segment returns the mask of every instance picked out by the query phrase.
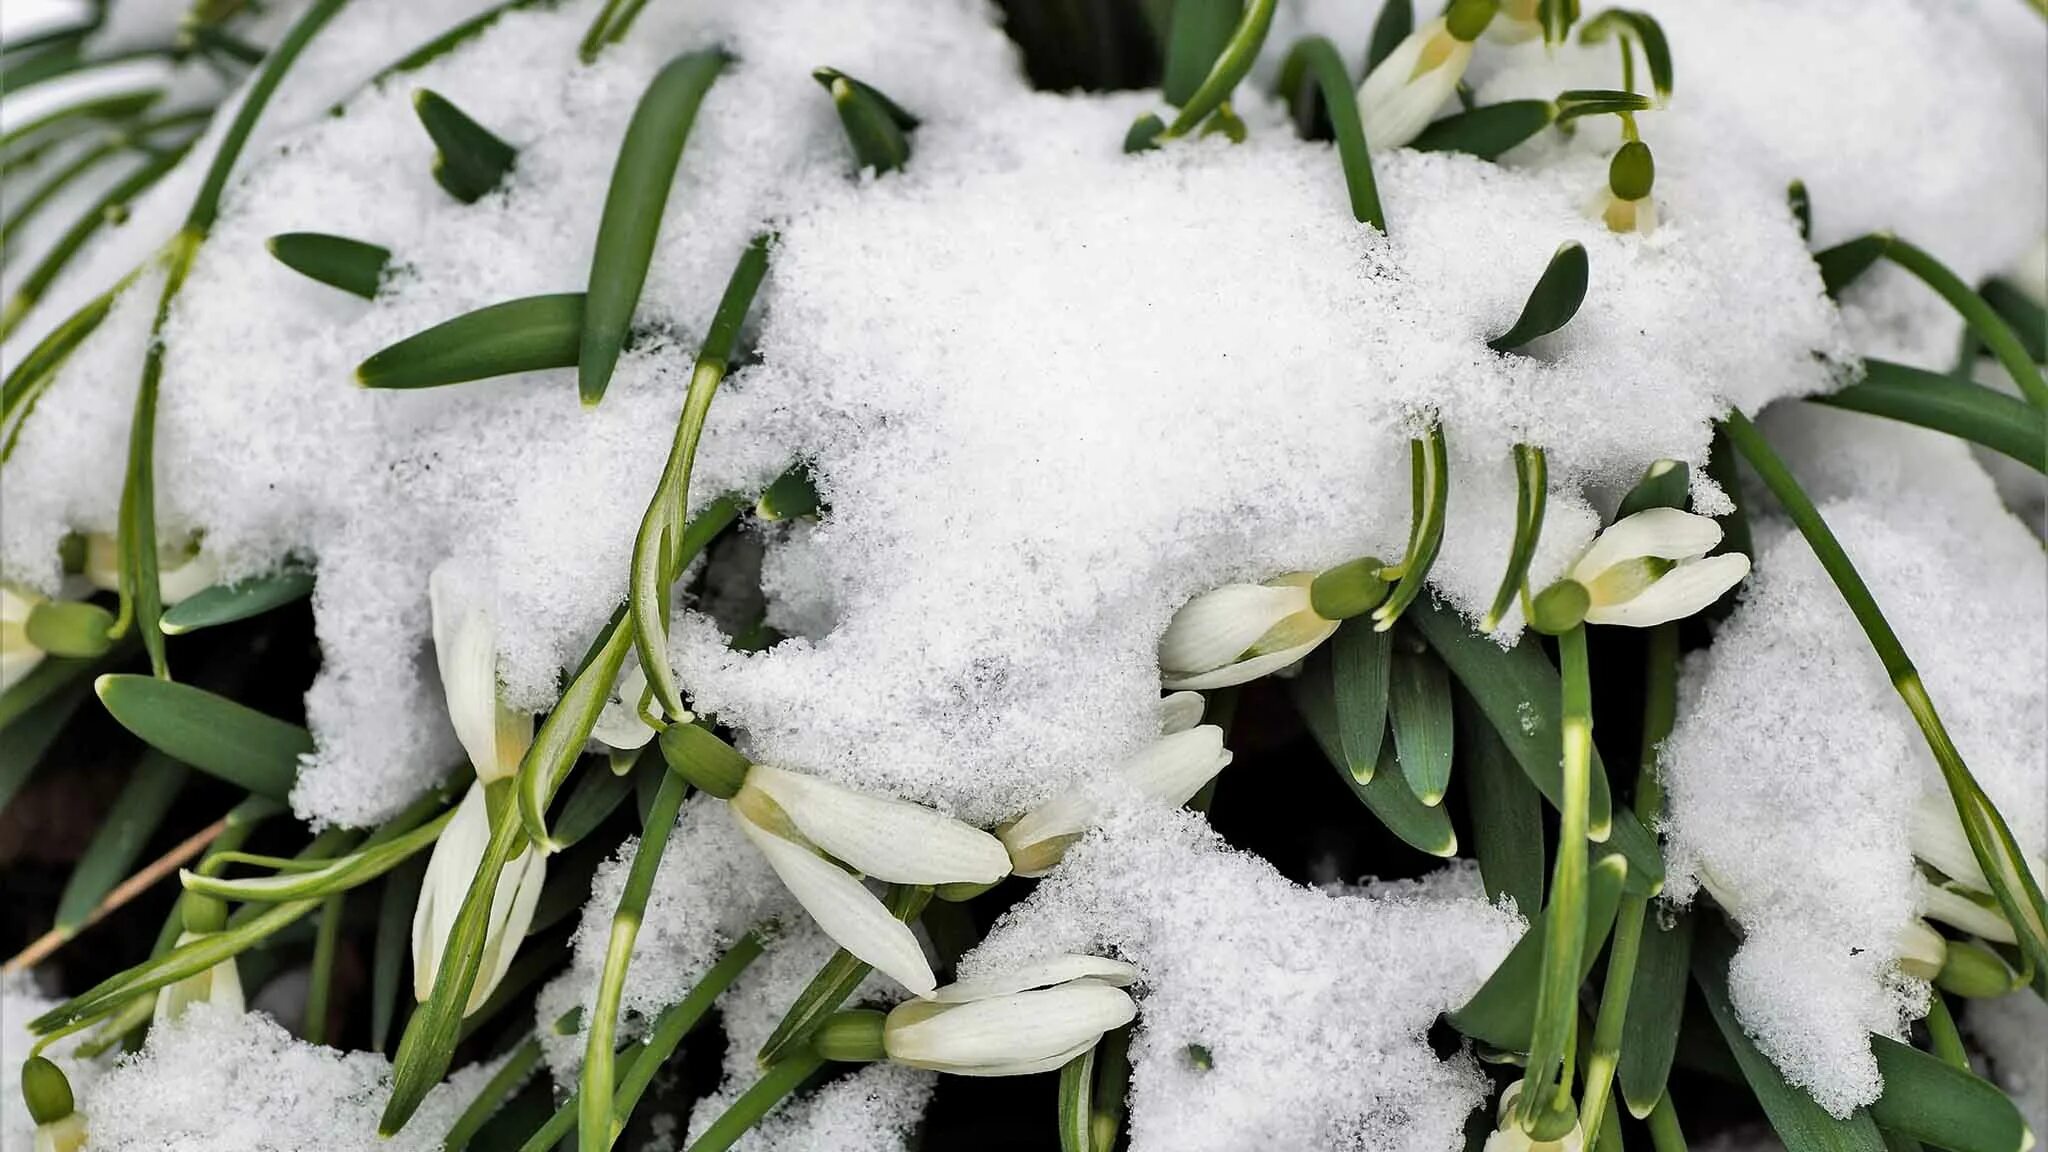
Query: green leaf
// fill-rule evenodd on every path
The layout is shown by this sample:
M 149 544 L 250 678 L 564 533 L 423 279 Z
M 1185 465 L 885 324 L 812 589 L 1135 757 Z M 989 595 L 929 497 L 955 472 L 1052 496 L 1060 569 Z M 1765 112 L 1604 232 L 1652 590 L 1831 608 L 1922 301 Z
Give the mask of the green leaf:
M 581 774 L 553 823 L 551 837 L 558 850 L 578 843 L 603 823 L 633 790 L 637 773 L 644 771 L 664 771 L 656 744 L 650 740 L 635 760 L 633 768 L 625 772 L 586 770 Z
M 1870 1120 L 1887 1133 L 1902 1135 L 1951 1152 L 2020 1152 L 2034 1141 L 2016 1105 L 2002 1091 L 1972 1073 L 1904 1044 L 1876 1034 L 1871 1036 L 1872 1051 L 1884 1084 L 1883 1094 L 1869 1108 Z
M 388 346 L 362 362 L 355 371 L 359 383 L 370 388 L 410 389 L 440 386 L 513 373 L 575 366 L 584 324 L 585 302 L 582 293 L 565 293 L 514 299 L 463 314 Z
M 380 246 L 344 237 L 312 232 L 294 232 L 273 236 L 267 242 L 267 248 L 278 261 L 309 278 L 366 299 L 375 298 L 391 255 L 389 250 Z
M 373 944 L 372 987 L 371 1049 L 381 1054 L 388 1050 L 391 1025 L 394 1021 L 401 988 L 409 988 L 411 972 L 407 962 L 410 950 L 411 924 L 428 861 L 426 857 L 415 856 L 388 875 L 380 893 L 377 923 Z
M 432 171 L 436 181 L 448 193 L 464 203 L 473 203 L 500 186 L 517 159 L 517 149 L 502 140 L 445 98 L 424 87 L 414 92 L 414 105 L 418 118 L 437 148 Z
M 1514 100 L 1485 105 L 1436 120 L 1426 127 L 1408 146 L 1417 151 L 1459 151 L 1491 161 L 1533 137 L 1552 123 L 1557 111 L 1551 102 L 1540 100 Z
M 1290 688 L 1296 707 L 1324 756 L 1354 795 L 1399 839 L 1422 852 L 1446 858 L 1456 854 L 1457 840 L 1448 815 L 1442 807 L 1429 807 L 1417 799 L 1392 761 L 1393 745 L 1383 740 L 1380 746 L 1380 761 L 1368 782 L 1361 784 L 1347 765 L 1340 742 L 1332 684 L 1331 658 L 1327 646 L 1309 657 L 1301 674 L 1292 681 Z
M 1517 767 L 1495 731 L 1470 697 L 1461 692 L 1455 708 L 1457 727 L 1456 741 L 1481 875 L 1489 899 L 1511 896 L 1525 917 L 1541 909 L 1546 868 L 1541 798 L 1527 776 Z
M 1061 1067 L 1059 1083 L 1057 1119 L 1061 1152 L 1094 1152 L 1092 1093 L 1099 1041 Z
M 796 998 L 759 1051 L 756 1063 L 764 1067 L 777 1063 L 808 1042 L 819 1026 L 841 1007 L 873 969 L 843 948 L 836 950 Z M 896 918 L 908 924 L 916 921 L 934 894 L 930 886 L 893 884 L 888 886 L 884 902 Z
M 1556 121 L 1562 123 L 1588 115 L 1630 113 L 1648 110 L 1652 105 L 1651 99 L 1635 93 L 1612 90 L 1593 89 L 1589 90 L 1569 90 L 1560 93 L 1553 102 L 1556 109 Z
M 1382 7 L 1372 29 L 1365 65 L 1365 75 L 1369 75 L 1383 61 L 1413 32 L 1415 18 L 1412 0 L 1389 0 Z
M 1330 643 L 1336 720 L 1342 754 L 1340 763 L 1358 785 L 1370 783 L 1375 773 L 1387 728 L 1393 645 L 1392 634 L 1372 629 L 1366 621 L 1352 620 L 1342 625 Z
M 1891 238 L 1883 234 L 1872 234 L 1853 239 L 1816 253 L 1814 258 L 1821 274 L 1824 289 L 1830 297 L 1839 297 L 1840 293 L 1859 278 L 1883 256 Z
M 1232 32 L 1205 78 L 1181 106 L 1178 113 L 1162 134 L 1166 138 L 1179 137 L 1194 129 L 1226 100 L 1249 72 L 1259 53 L 1271 24 L 1277 0 L 1251 0 L 1237 26 Z M 1348 80 L 1342 87 L 1349 88 Z
M 142 675 L 108 674 L 97 679 L 94 689 L 110 714 L 133 734 L 169 756 L 266 798 L 288 803 L 300 759 L 315 750 L 311 736 L 303 727 L 280 720 L 199 688 Z
M 1869 1115 L 1860 1109 L 1845 1121 L 1832 1117 L 1803 1091 L 1790 1085 L 1748 1037 L 1729 1000 L 1725 977 L 1734 944 L 1726 929 L 1717 924 L 1701 924 L 1695 944 L 1691 969 L 1714 1021 L 1746 1080 L 1787 1152 L 1885 1152 L 1885 1145 Z
M 80 121 L 113 123 L 128 119 L 147 110 L 164 96 L 164 89 L 153 88 L 145 90 L 111 93 L 66 104 L 0 134 L 0 171 L 16 168 L 32 162 L 54 145 L 72 138 L 69 128 Z
M 455 813 L 452 808 L 436 818 L 400 835 L 324 861 L 313 867 L 284 870 L 270 876 L 230 880 L 199 872 L 185 871 L 179 876 L 184 889 L 236 903 L 274 903 L 303 900 L 320 900 L 373 881 L 422 850 L 432 846 Z
M 1388 708 L 1400 768 L 1411 790 L 1426 806 L 1439 806 L 1450 782 L 1453 754 L 1453 711 L 1449 675 L 1441 660 L 1419 643 L 1413 649 L 1403 645 L 1393 652 Z
M 1496 595 L 1480 624 L 1480 631 L 1492 633 L 1511 608 L 1517 596 L 1527 595 L 1527 572 L 1539 542 L 1547 504 L 1547 456 L 1541 448 L 1519 442 L 1513 449 L 1517 483 L 1516 529 L 1511 546 L 1509 561 Z
M 116 624 L 113 614 L 95 604 L 84 601 L 44 600 L 33 605 L 23 626 L 24 635 L 29 642 L 52 656 L 76 658 L 94 658 L 105 654 L 115 641 L 109 633 Z
M 1693 931 L 1693 916 L 1687 913 L 1667 922 L 1654 906 L 1647 913 L 1624 1023 L 1617 1072 L 1621 1095 L 1633 1117 L 1646 1119 L 1663 1095 L 1682 1026 Z
M 1180 107 L 1193 97 L 1222 53 L 1242 15 L 1243 0 L 1177 0 L 1173 4 L 1161 85 L 1162 97 L 1169 106 Z
M 1690 468 L 1680 461 L 1660 460 L 1648 467 L 1644 476 L 1624 497 L 1615 514 L 1616 521 L 1651 508 L 1685 509 L 1690 497 Z
M 820 500 L 814 480 L 807 467 L 800 464 L 789 468 L 763 492 L 756 502 L 755 511 L 757 518 L 772 522 L 816 515 L 820 508 Z
M 1559 803 L 1562 783 L 1561 686 L 1557 672 L 1533 636 L 1525 636 L 1515 648 L 1503 650 L 1489 638 L 1472 630 L 1456 612 L 1425 603 L 1411 617 L 1463 688 L 1468 692 L 1529 779 L 1554 807 Z M 1589 798 L 1589 835 L 1598 842 L 1609 838 L 1616 823 L 1606 773 L 1596 749 L 1593 756 Z M 1654 856 L 1642 860 L 1627 852 L 1631 874 L 1644 870 L 1661 877 L 1662 869 Z
M 1371 615 L 1377 629 L 1391 629 L 1405 610 L 1418 599 L 1439 553 L 1444 535 L 1448 496 L 1448 449 L 1442 423 L 1432 424 L 1425 436 L 1411 440 L 1411 528 L 1407 550 L 1395 570 L 1382 569 L 1382 578 L 1398 578 L 1393 588 Z
M 1506 352 L 1520 348 L 1540 337 L 1560 329 L 1573 318 L 1584 300 L 1589 280 L 1589 261 L 1584 247 L 1573 240 L 1558 246 L 1528 297 L 1518 318 L 1508 331 L 1488 342 L 1488 346 L 1498 352 Z
M 169 608 L 162 618 L 163 631 L 168 635 L 177 635 L 257 616 L 310 596 L 315 578 L 309 569 L 288 567 L 269 575 L 253 577 L 230 584 L 209 587 Z
M 384 80 L 396 75 L 418 70 L 487 30 L 508 12 L 542 6 L 553 7 L 557 0 L 504 0 L 490 8 L 449 28 L 378 72 L 372 82 Z
M 1469 1001 L 1446 1016 L 1449 1023 L 1461 1033 L 1506 1052 L 1526 1052 L 1532 1041 L 1548 918 L 1536 917 L 1528 930 Z M 1589 973 L 1611 928 L 1618 907 L 1627 865 L 1617 854 L 1605 854 L 1593 863 L 1588 874 L 1585 929 L 1580 964 L 1581 982 Z
M 54 928 L 68 936 L 85 926 L 102 899 L 128 874 L 150 838 L 157 830 L 190 775 L 186 766 L 152 751 L 141 758 L 112 808 L 107 812 L 69 878 L 59 899 Z
M 537 1066 L 542 1054 L 538 1037 L 528 1036 L 513 1052 L 490 1078 L 451 1127 L 440 1145 L 444 1152 L 463 1152 L 491 1118 Z
M 1867 359 L 1865 379 L 1830 394 L 1810 397 L 1813 402 L 1891 419 L 1951 435 L 1987 447 L 2042 472 L 2048 472 L 2048 421 L 2040 410 L 2011 395 L 1962 379 L 1885 361 Z
M 2048 309 L 2007 280 L 1995 277 L 1984 282 L 1978 290 L 1980 296 L 2012 329 L 2031 359 L 2037 363 L 2048 362 Z
M 623 138 L 601 218 L 589 277 L 587 315 L 575 361 L 579 368 L 579 393 L 586 406 L 602 400 L 632 323 L 678 163 L 703 97 L 728 61 L 724 53 L 712 50 L 682 55 L 663 67 L 642 95 Z
M 1134 154 L 1152 150 L 1158 146 L 1158 140 L 1164 131 L 1165 125 L 1156 114 L 1146 113 L 1133 122 L 1125 137 L 1122 148 L 1124 154 Z
M 1299 91 L 1304 76 L 1313 77 L 1329 115 L 1354 219 L 1386 233 L 1387 225 L 1353 87 L 1336 48 L 1325 36 L 1309 36 L 1297 41 L 1289 51 L 1281 71 L 1278 91 L 1290 95 Z
M 878 90 L 831 68 L 819 68 L 812 74 L 831 96 L 844 131 L 862 169 L 874 169 L 878 174 L 899 170 L 908 162 L 911 150 L 907 133 L 916 127 L 917 120 Z
M 44 755 L 87 696 L 89 681 L 79 674 L 33 706 L 15 716 L 0 738 L 0 810 L 4 810 L 30 778 Z M 41 672 L 54 662 L 45 659 L 34 672 Z M 73 664 L 90 667 L 90 661 L 67 662 Z M 22 687 L 25 680 L 16 684 L 9 694 Z
M 1621 37 L 1626 52 L 1628 38 L 1632 36 L 1640 46 L 1650 73 L 1658 104 L 1668 102 L 1673 89 L 1673 64 L 1668 42 L 1658 22 L 1645 12 L 1616 8 L 1602 12 L 1586 24 L 1580 32 L 1580 43 L 1600 43 L 1612 36 Z

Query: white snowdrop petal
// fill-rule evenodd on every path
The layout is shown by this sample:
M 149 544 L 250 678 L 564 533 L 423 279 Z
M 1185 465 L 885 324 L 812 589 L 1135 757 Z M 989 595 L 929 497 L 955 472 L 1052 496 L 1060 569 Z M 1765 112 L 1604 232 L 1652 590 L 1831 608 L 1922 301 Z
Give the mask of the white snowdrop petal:
M 494 893 L 489 925 L 479 969 L 464 1012 L 465 1016 L 478 1011 L 507 974 L 530 927 L 545 880 L 546 857 L 530 848 L 517 855 L 502 871 Z
M 1083 982 L 954 1005 L 906 1026 L 885 1028 L 885 1047 L 893 1060 L 920 1066 L 994 1065 L 1064 1053 L 1078 1044 L 1092 1043 L 1102 1032 L 1129 1022 L 1137 1010 L 1127 992 L 1104 984 Z
M 1092 790 L 1083 785 L 1076 785 L 1065 790 L 1000 831 L 999 838 L 1011 851 L 1020 854 L 1031 846 L 1056 837 L 1076 835 L 1087 830 L 1097 818 L 1099 804 Z
M 438 970 L 440 958 L 457 913 L 487 847 L 490 833 L 483 785 L 473 782 L 434 844 L 417 899 L 412 927 L 415 996 L 422 1003 L 429 997 Z
M 1681 563 L 1633 598 L 1616 604 L 1595 605 L 1585 614 L 1588 623 L 1645 627 L 1691 616 L 1711 605 L 1746 576 L 1751 565 L 1748 557 L 1740 553 L 1729 553 L 1696 561 Z
M 961 1003 L 1047 987 L 1083 979 L 1118 987 L 1128 986 L 1136 982 L 1140 971 L 1133 965 L 1106 957 L 1074 953 L 1067 953 L 1008 970 L 998 975 L 957 982 L 939 988 L 931 999 L 941 1003 Z
M 177 566 L 159 572 L 159 594 L 161 603 L 167 607 L 175 605 L 218 582 L 219 566 L 215 557 L 201 550 Z
M 1202 673 L 1181 676 L 1167 675 L 1162 677 L 1162 686 L 1172 690 L 1207 690 L 1238 685 L 1281 671 L 1306 657 L 1336 630 L 1338 622 L 1330 622 L 1327 629 L 1311 640 L 1287 649 L 1269 653 Z
M 1922 795 L 1913 809 L 1910 839 L 1913 854 L 1955 881 L 1978 891 L 1989 892 L 1988 879 L 1976 859 L 1952 800 L 1947 795 L 1929 792 Z
M 1031 1075 L 1059 1069 L 1098 1044 L 1101 1038 L 1095 1037 L 1053 1054 L 989 1064 L 956 1064 L 931 1063 L 918 1066 L 953 1075 L 989 1078 Z
M 1703 556 L 1721 542 L 1722 530 L 1714 519 L 1677 509 L 1660 507 L 1643 510 L 1617 521 L 1603 531 L 1572 569 L 1572 577 L 1588 585 L 1609 568 L 1623 561 L 1648 557 L 1677 560 Z
M 451 724 L 480 779 L 488 781 L 499 777 L 498 725 L 499 711 L 495 634 L 487 612 L 471 598 L 471 592 L 451 562 L 436 566 L 429 579 L 429 597 L 436 662 Z
M 921 997 L 928 997 L 937 986 L 930 967 L 910 928 L 897 919 L 861 881 L 815 853 L 756 826 L 735 809 L 731 813 L 744 835 L 758 848 L 789 891 L 819 925 L 839 945 Z
M 1199 693 L 1191 691 L 1176 691 L 1162 698 L 1158 707 L 1161 735 L 1170 735 L 1191 728 L 1200 723 L 1206 709 L 1206 701 Z
M 1927 883 L 1924 879 L 1920 881 L 1919 910 L 1922 916 L 1942 922 L 1988 941 L 2006 944 L 2016 944 L 2016 935 L 2012 926 L 1998 910 L 1984 906 L 1961 894 L 1941 886 Z
M 1160 739 L 1121 766 L 1120 771 L 1126 781 L 1148 798 L 1170 806 L 1183 804 L 1231 762 L 1231 753 L 1223 747 L 1223 730 L 1216 725 L 1203 725 Z
M 916 884 L 993 883 L 1009 873 L 1009 857 L 1001 842 L 988 833 L 914 803 L 869 795 L 812 777 L 764 765 L 754 765 L 748 773 L 748 784 L 774 799 L 805 837 L 825 852 L 862 873 L 887 882 Z
M 1162 671 L 1170 675 L 1190 675 L 1214 670 L 1236 659 L 1283 619 L 1310 606 L 1307 587 L 1290 584 L 1276 587 L 1256 584 L 1229 584 L 1194 597 L 1176 613 L 1159 642 L 1158 661 Z

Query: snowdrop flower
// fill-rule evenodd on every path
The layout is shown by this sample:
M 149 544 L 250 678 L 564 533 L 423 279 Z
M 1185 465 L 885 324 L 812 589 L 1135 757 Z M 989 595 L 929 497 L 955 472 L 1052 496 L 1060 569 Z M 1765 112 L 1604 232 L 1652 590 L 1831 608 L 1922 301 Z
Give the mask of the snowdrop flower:
M 1525 1081 L 1517 1080 L 1503 1090 L 1497 1108 L 1497 1131 L 1488 1136 L 1484 1146 L 1484 1152 L 1582 1152 L 1585 1142 L 1582 1126 L 1575 1121 L 1567 1133 L 1553 1140 L 1538 1140 L 1509 1118 L 1513 1104 L 1523 1088 Z
M 1611 161 L 1607 184 L 1593 197 L 1588 214 L 1604 223 L 1610 231 L 1618 233 L 1635 233 L 1646 236 L 1655 230 L 1658 220 L 1656 203 L 1652 196 L 1655 174 L 1653 157 L 1648 147 L 1639 140 L 1629 140 L 1621 146 Z
M 181 549 L 166 549 L 159 543 L 158 552 L 160 601 L 168 608 L 217 583 L 219 575 L 218 563 L 194 544 Z M 117 538 L 112 534 L 94 533 L 87 536 L 83 574 L 93 586 L 106 591 L 118 591 L 120 587 L 120 562 Z
M 532 716 L 505 708 L 498 696 L 495 630 L 488 614 L 447 562 L 430 575 L 429 595 L 437 663 L 452 724 L 477 776 L 435 843 L 422 885 L 412 925 L 415 995 L 423 1003 L 432 992 L 443 953 L 470 883 L 483 863 L 491 836 L 492 808 L 511 801 L 510 782 L 533 736 Z M 545 857 L 529 844 L 500 873 L 492 902 L 481 962 L 464 1013 L 476 1011 L 503 979 L 532 920 L 546 872 Z
M 0 586 L 0 693 L 12 687 L 40 664 L 46 653 L 27 636 L 27 620 L 36 605 L 45 599 L 37 595 L 18 593 L 7 586 Z
M 1192 720 L 1199 720 L 1203 702 L 1196 692 L 1175 693 L 1161 702 L 1162 737 L 1120 765 L 1116 774 L 1131 788 L 1149 800 L 1172 808 L 1183 804 L 1232 761 L 1232 754 L 1223 747 L 1223 729 L 1214 725 L 1193 725 L 1189 715 L 1192 699 Z M 1094 791 L 1081 782 L 997 832 L 1009 853 L 1012 869 L 1018 876 L 1037 877 L 1048 873 L 1059 861 L 1070 844 L 1097 822 L 1100 802 Z
M 640 702 L 648 687 L 644 669 L 637 660 L 629 660 L 622 671 L 617 687 L 601 709 L 591 734 L 592 741 L 618 752 L 642 748 L 654 735 L 655 731 L 640 714 Z
M 491 834 L 491 822 L 485 785 L 474 782 L 434 845 L 424 877 L 412 925 L 415 997 L 425 1003 L 434 988 L 444 950 L 467 891 L 484 858 Z M 475 1012 L 503 980 L 531 924 L 545 878 L 545 858 L 529 844 L 502 870 L 493 897 L 478 974 L 464 1009 L 465 1016 Z M 511 803 L 510 791 L 501 791 L 498 803 Z
M 1709 606 L 1748 574 L 1750 559 L 1741 553 L 1706 556 L 1721 541 L 1722 529 L 1713 519 L 1675 509 L 1650 508 L 1622 519 L 1604 530 L 1572 568 L 1571 573 L 1536 597 L 1530 622 L 1541 631 L 1557 634 L 1583 623 L 1647 627 L 1689 616 Z
M 1901 925 L 1894 937 L 1892 954 L 1902 972 L 1917 979 L 1932 979 L 1940 972 L 1946 959 L 1947 941 L 1920 917 L 1914 916 Z M 1753 901 L 1729 887 L 1703 866 L 1697 870 L 1700 883 L 1733 921 L 1741 922 Z
M 1100 957 L 1067 954 L 991 978 L 956 983 L 940 989 L 928 1000 L 904 1002 L 886 1013 L 849 1011 L 835 1016 L 819 1034 L 815 1049 L 830 1060 L 889 1060 L 899 1064 L 965 1076 L 1027 1075 L 1058 1068 L 1092 1048 L 1104 1034 L 1133 1020 L 1137 1006 L 1123 989 L 1136 981 L 1138 971 L 1128 964 Z
M 1949 878 L 1948 886 L 1925 885 L 1922 890 L 1923 913 L 1989 940 L 2010 944 L 2016 940 L 2013 928 L 1996 904 L 1987 905 L 1992 892 L 1990 882 L 1977 862 L 1952 801 L 1945 794 L 1929 793 L 1917 800 L 1908 840 L 1915 857 Z M 2029 873 L 2037 879 L 2048 875 L 2048 863 L 2030 852 L 2022 859 Z M 2008 868 L 2007 882 L 2017 892 L 2018 881 Z
M 761 852 L 784 885 L 826 933 L 848 951 L 921 997 L 932 995 L 937 982 L 914 935 L 861 880 L 863 876 L 896 884 L 988 886 L 1010 873 L 1009 855 L 996 837 L 915 803 L 873 796 L 797 773 L 748 761 L 708 730 L 693 724 L 675 724 L 661 733 L 661 750 L 670 767 L 702 790 L 727 799 L 742 832 Z
M 1317 573 L 1290 572 L 1261 584 L 1228 584 L 1196 596 L 1177 611 L 1158 644 L 1158 658 L 1164 686 L 1169 689 L 1213 689 L 1244 683 L 1295 664 L 1335 632 L 1340 622 L 1376 607 L 1388 594 L 1379 559 L 1365 556 Z
M 244 994 L 235 960 L 230 956 L 209 968 L 158 990 L 152 1020 L 156 1025 L 177 1019 L 193 1004 L 208 1003 L 237 1014 L 245 1010 Z M 225 926 L 226 907 L 218 898 L 197 893 L 186 893 L 183 897 L 183 928 L 174 945 L 180 947 L 219 931 Z
M 1442 105 L 1454 95 L 1473 54 L 1473 43 L 1486 29 L 1498 9 L 1497 0 L 1454 0 L 1446 14 L 1416 29 L 1369 74 L 1358 91 L 1358 102 L 1366 140 L 1373 149 L 1388 149 L 1403 146 L 1419 135 Z
M 67 1078 L 59 1066 L 43 1056 L 33 1056 L 24 1062 L 20 1078 L 21 1090 L 31 1118 L 36 1124 L 34 1152 L 81 1152 L 86 1146 L 87 1130 L 83 1114 L 76 1111 L 73 1094 Z

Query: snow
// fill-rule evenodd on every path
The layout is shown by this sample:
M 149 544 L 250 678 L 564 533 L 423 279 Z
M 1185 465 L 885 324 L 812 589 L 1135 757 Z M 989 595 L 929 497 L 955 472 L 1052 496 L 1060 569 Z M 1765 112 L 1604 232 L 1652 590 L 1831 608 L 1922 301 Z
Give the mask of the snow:
M 44 996 L 32 972 L 10 972 L 0 977 L 0 1147 L 11 1149 L 31 1147 L 37 1125 L 27 1111 L 20 1084 L 23 1063 L 29 1058 L 36 1039 L 27 1028 L 29 1021 L 58 1006 L 61 1001 Z M 90 1090 L 114 1060 L 110 1054 L 94 1060 L 80 1060 L 74 1050 L 90 1034 L 75 1034 L 50 1045 L 41 1054 L 56 1062 L 65 1074 L 77 1100 Z
M 2030 990 L 2022 990 L 1994 1000 L 1970 1000 L 1961 1020 L 1968 1035 L 1987 1056 L 1992 1079 L 2010 1095 L 2033 1132 L 2048 1130 L 2048 1050 L 2044 1050 L 2040 1037 L 2048 1033 L 2048 1004 Z
M 1132 808 L 1070 848 L 1064 862 L 961 963 L 962 980 L 990 976 L 1064 951 L 1110 955 L 1139 967 L 1139 1017 L 1131 1043 L 1130 1142 L 1134 1152 L 1196 1152 L 1253 1147 L 1447 1150 L 1461 1147 L 1464 1119 L 1492 1090 L 1468 1053 L 1438 1059 L 1425 1037 L 1438 1016 L 1468 999 L 1524 930 L 1519 916 L 1486 903 L 1474 873 L 1421 885 L 1387 885 L 1337 895 L 1292 884 L 1256 858 L 1231 850 L 1192 813 Z M 1189 1057 L 1190 1044 L 1208 1049 L 1211 1067 L 1199 1068 Z
M 1849 610 L 1802 539 L 1781 522 L 1760 525 L 1756 563 L 1739 607 L 1706 650 L 1685 662 L 1677 725 L 1659 760 L 1669 796 L 1667 893 L 1682 901 L 1702 880 L 1740 922 L 1747 936 L 1730 969 L 1731 997 L 1748 1031 L 1785 1074 L 1837 1115 L 1876 1098 L 1881 1086 L 1865 1033 L 1895 1034 L 1924 1008 L 1924 987 L 1897 975 L 1893 941 L 1915 913 L 1915 872 L 1908 837 L 1916 797 L 1946 795 L 1930 752 Z M 2048 575 L 2037 538 L 2001 507 L 1989 481 L 1959 442 L 1862 416 L 1812 409 L 1784 413 L 1765 424 L 1766 433 L 1790 460 L 1896 629 L 1963 757 L 2029 850 L 2039 854 L 2048 824 L 2048 780 L 2038 752 L 2048 737 L 2048 615 L 2037 593 Z

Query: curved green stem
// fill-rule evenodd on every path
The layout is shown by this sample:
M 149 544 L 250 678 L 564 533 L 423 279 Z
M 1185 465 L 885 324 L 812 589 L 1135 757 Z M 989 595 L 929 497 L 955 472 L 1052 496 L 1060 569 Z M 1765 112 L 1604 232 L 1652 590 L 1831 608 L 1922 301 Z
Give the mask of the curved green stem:
M 1568 1050 L 1577 1014 L 1577 992 L 1585 936 L 1589 798 L 1592 744 L 1591 692 L 1585 630 L 1582 624 L 1558 637 L 1562 682 L 1563 797 L 1559 809 L 1558 849 L 1553 871 L 1535 1019 L 1524 1090 L 1518 1098 L 1517 1110 L 1521 1126 L 1528 1129 L 1555 1101 L 1562 1083 L 1568 1083 L 1570 1065 Z
M 1200 86 L 1161 134 L 1162 138 L 1176 138 L 1189 132 L 1228 98 L 1244 76 L 1248 74 L 1262 47 L 1277 5 L 1277 0 L 1252 0 L 1245 8 L 1242 18 Z
M 1298 90 L 1305 72 L 1312 72 L 1326 105 L 1355 220 L 1370 224 L 1384 234 L 1387 226 L 1353 87 L 1337 50 L 1325 36 L 1309 36 L 1297 41 L 1286 58 L 1280 75 L 1279 92 L 1288 97 Z
M 1953 307 L 1991 350 L 2029 402 L 2038 407 L 2048 408 L 2048 383 L 2009 324 L 1976 292 L 1944 265 L 1922 249 L 1896 236 L 1887 236 L 1883 254 L 1922 280 Z
M 344 908 L 345 895 L 338 893 L 325 898 L 322 904 L 310 970 L 310 978 L 301 1037 L 308 1043 L 318 1045 L 325 1043 L 333 976 Z
M 1508 566 L 1496 595 L 1480 626 L 1480 632 L 1491 633 L 1496 629 L 1519 593 L 1525 592 L 1526 576 L 1540 537 L 1547 501 L 1547 458 L 1542 448 L 1518 443 L 1514 448 L 1517 477 L 1516 529 Z
M 757 1082 L 749 1088 L 688 1148 L 686 1152 L 724 1152 L 821 1068 L 825 1060 L 806 1048 L 767 1070 Z
M 1419 512 L 1412 521 L 1410 549 L 1398 566 L 1398 583 L 1372 615 L 1375 631 L 1389 631 L 1405 609 L 1419 597 L 1443 542 L 1448 491 L 1448 445 L 1441 423 L 1433 424 L 1425 437 L 1417 441 L 1411 451 L 1419 485 L 1413 497 L 1413 512 Z M 1392 574 L 1392 570 L 1382 570 L 1382 577 Z

